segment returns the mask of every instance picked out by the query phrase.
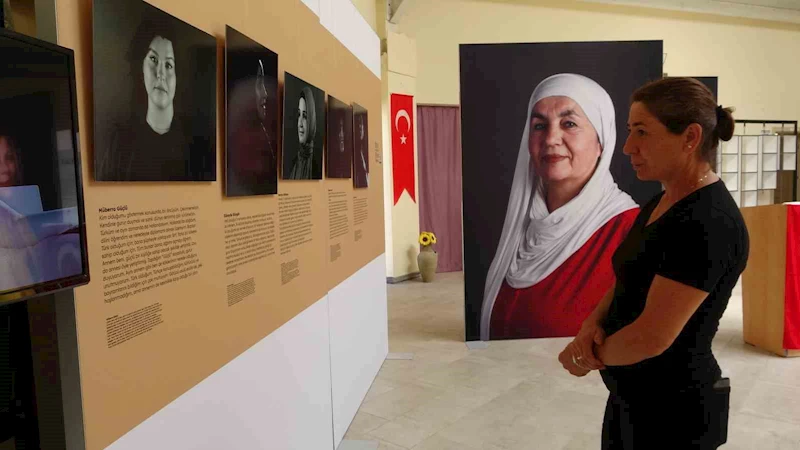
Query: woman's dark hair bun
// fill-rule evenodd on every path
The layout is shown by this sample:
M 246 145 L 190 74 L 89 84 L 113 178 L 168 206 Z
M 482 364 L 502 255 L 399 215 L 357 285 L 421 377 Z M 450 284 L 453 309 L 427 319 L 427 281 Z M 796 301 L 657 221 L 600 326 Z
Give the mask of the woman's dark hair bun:
M 724 108 L 721 106 L 717 106 L 717 124 L 715 128 L 715 131 L 720 140 L 725 141 L 729 141 L 733 136 L 735 129 L 735 121 L 732 114 L 735 108 L 729 107 Z

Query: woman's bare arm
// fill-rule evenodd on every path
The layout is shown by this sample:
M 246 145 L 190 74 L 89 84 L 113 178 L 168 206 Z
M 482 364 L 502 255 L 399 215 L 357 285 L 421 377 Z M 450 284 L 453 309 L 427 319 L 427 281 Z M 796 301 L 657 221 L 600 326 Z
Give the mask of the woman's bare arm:
M 634 364 L 659 355 L 669 348 L 700 305 L 707 298 L 708 293 L 690 286 L 657 275 L 651 285 L 643 312 L 635 321 L 606 339 L 602 345 L 595 346 L 595 354 L 606 366 L 620 366 Z
M 600 325 L 605 319 L 608 313 L 614 295 L 615 287 L 613 285 L 607 292 L 594 310 L 583 322 L 583 326 L 590 325 Z

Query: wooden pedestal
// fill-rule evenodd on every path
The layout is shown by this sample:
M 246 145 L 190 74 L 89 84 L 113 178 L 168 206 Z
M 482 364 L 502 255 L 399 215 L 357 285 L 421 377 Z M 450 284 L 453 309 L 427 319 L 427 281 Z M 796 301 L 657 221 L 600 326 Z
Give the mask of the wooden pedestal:
M 787 205 L 770 205 L 757 207 L 741 208 L 748 229 L 750 238 L 750 253 L 747 267 L 742 276 L 743 326 L 745 342 L 781 356 L 800 356 L 800 350 L 784 349 L 784 334 L 786 295 L 785 289 L 786 283 Z

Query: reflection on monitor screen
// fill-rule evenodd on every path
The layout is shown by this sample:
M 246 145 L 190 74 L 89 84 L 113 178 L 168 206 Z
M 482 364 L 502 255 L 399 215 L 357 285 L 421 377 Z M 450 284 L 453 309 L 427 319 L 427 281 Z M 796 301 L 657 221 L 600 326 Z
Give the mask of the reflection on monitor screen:
M 74 102 L 74 62 L 71 51 L 0 29 L 0 79 L 0 219 L 0 303 L 17 300 L 86 283 L 88 279 L 88 270 L 77 139 L 77 120 Z

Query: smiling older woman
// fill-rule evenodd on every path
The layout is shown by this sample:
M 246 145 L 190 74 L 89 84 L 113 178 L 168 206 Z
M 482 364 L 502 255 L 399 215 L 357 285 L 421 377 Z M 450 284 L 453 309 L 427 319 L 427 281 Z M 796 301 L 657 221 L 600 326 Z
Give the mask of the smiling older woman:
M 551 76 L 537 86 L 531 96 L 503 229 L 497 251 L 486 279 L 481 321 L 481 340 L 495 339 L 575 336 L 584 320 L 614 284 L 611 255 L 635 219 L 639 208 L 629 195 L 619 189 L 609 170 L 616 143 L 615 111 L 611 98 L 599 84 L 585 76 L 564 73 Z
M 712 342 L 733 289 L 745 267 L 749 253 L 749 235 L 738 208 L 724 184 L 711 168 L 719 140 L 729 140 L 735 130 L 731 109 L 716 106 L 712 93 L 696 79 L 670 78 L 651 83 L 634 92 L 628 120 L 630 133 L 624 148 L 640 180 L 659 180 L 666 190 L 643 207 L 629 233 L 612 258 L 618 284 L 589 317 L 577 338 L 559 355 L 559 360 L 573 375 L 582 376 L 597 368 L 610 392 L 603 429 L 603 449 L 715 449 L 726 441 L 730 388 L 712 352 Z

